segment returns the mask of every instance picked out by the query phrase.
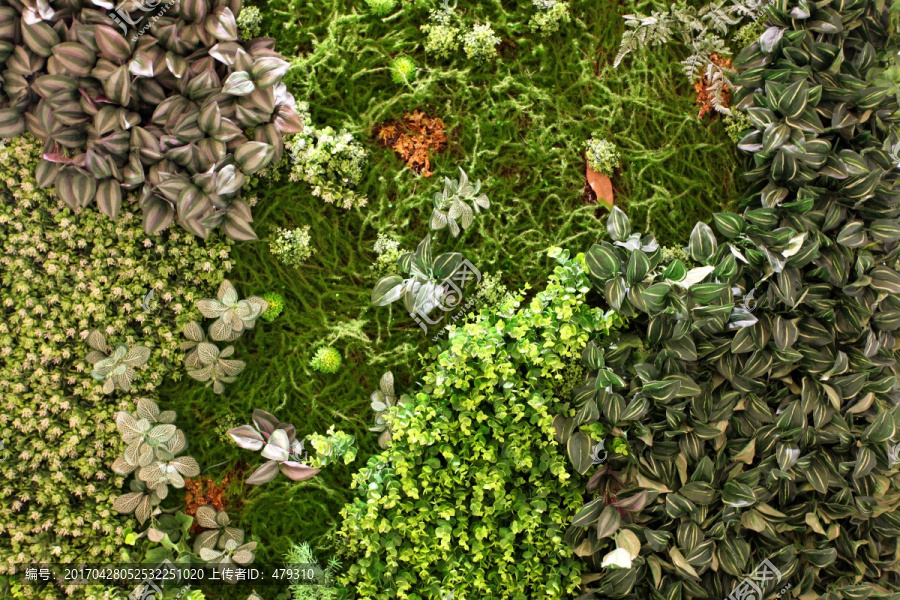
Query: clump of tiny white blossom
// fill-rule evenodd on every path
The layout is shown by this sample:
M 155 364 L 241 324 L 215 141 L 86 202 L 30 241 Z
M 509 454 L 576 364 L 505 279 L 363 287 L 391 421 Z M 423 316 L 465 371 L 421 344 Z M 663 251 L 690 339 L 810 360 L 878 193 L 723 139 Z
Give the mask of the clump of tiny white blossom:
M 476 294 L 476 300 L 480 310 L 486 310 L 494 312 L 516 294 L 511 293 L 503 282 L 500 274 L 492 274 L 487 272 L 482 275 L 482 279 L 478 284 Z
M 592 169 L 607 176 L 611 176 L 616 168 L 618 168 L 620 160 L 618 151 L 615 145 L 605 139 L 599 137 L 595 134 L 586 143 L 585 148 L 587 160 Z
M 270 252 L 278 258 L 285 265 L 297 267 L 302 266 L 305 261 L 309 259 L 313 252 L 310 246 L 311 237 L 309 233 L 310 227 L 306 226 L 302 228 L 289 229 L 279 228 L 271 239 L 269 244 Z
M 427 35 L 424 47 L 426 52 L 433 54 L 441 58 L 449 58 L 458 53 L 460 41 L 460 29 L 452 23 L 453 15 L 451 8 L 445 7 L 440 9 L 432 10 L 430 14 L 430 22 L 420 28 Z
M 246 6 L 241 9 L 236 21 L 238 28 L 239 37 L 243 40 L 250 40 L 260 36 L 261 30 L 261 14 L 259 8 L 254 6 Z
M 316 128 L 310 124 L 308 119 L 304 119 L 305 128 L 303 132 L 292 137 L 285 143 L 293 163 L 290 177 L 292 181 L 304 181 L 312 186 L 312 194 L 330 203 L 336 204 L 346 209 L 364 207 L 367 203 L 367 199 L 353 189 L 361 180 L 368 158 L 366 150 L 345 130 L 336 131 L 331 127 Z M 307 112 L 305 104 L 301 104 L 298 108 L 302 117 Z
M 59 200 L 52 189 L 39 189 L 33 173 L 42 153 L 42 145 L 29 135 L 7 141 L 0 171 L 0 271 L 4 274 L 0 292 L 0 425 L 8 449 L 15 449 L 15 458 L 0 462 L 0 519 L 3 537 L 12 543 L 0 544 L 0 565 L 53 561 L 62 564 L 90 558 L 97 562 L 114 562 L 133 519 L 112 512 L 112 500 L 120 495 L 123 479 L 108 468 L 123 446 L 114 421 L 118 410 L 131 410 L 136 397 L 154 398 L 158 385 L 181 374 L 180 327 L 195 316 L 192 307 L 198 299 L 213 295 L 230 267 L 230 242 L 216 232 L 204 241 L 174 227 L 155 237 L 145 234 L 135 198 L 127 199 L 118 220 L 112 220 L 91 207 L 74 212 Z M 113 344 L 150 347 L 152 354 L 129 393 L 103 394 L 102 383 L 92 379 L 85 338 L 96 328 Z M 61 594 L 39 592 L 39 597 L 60 598 Z
M 387 234 L 379 233 L 376 241 L 374 245 L 374 250 L 377 256 L 376 261 L 372 264 L 372 268 L 379 277 L 397 272 L 397 261 L 404 252 L 400 247 L 400 242 L 394 238 Z
M 475 24 L 471 30 L 462 35 L 462 40 L 463 48 L 468 58 L 477 61 L 484 61 L 494 58 L 497 54 L 497 46 L 501 41 L 488 22 L 484 24 Z
M 547 35 L 557 32 L 563 24 L 567 23 L 571 20 L 569 12 L 569 7 L 567 3 L 557 0 L 534 0 L 533 4 L 539 11 L 534 14 L 529 22 L 529 26 L 532 31 Z

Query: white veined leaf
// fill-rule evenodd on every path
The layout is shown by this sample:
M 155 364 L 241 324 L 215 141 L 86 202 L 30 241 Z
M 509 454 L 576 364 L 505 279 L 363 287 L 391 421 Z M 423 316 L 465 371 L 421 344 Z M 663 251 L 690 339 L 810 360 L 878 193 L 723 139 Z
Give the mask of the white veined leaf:
M 687 289 L 700 282 L 716 269 L 714 266 L 705 266 L 690 269 L 682 280 L 674 282 L 677 286 Z
M 791 238 L 791 239 L 786 248 L 781 253 L 785 258 L 789 258 L 799 252 L 806 237 L 806 232 L 803 232 Z

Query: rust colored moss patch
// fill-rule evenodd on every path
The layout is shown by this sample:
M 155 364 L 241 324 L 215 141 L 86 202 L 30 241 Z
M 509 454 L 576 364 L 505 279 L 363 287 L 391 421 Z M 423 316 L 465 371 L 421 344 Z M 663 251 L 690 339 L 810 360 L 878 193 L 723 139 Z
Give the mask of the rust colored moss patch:
M 404 115 L 402 122 L 390 122 L 380 127 L 377 133 L 377 139 L 386 146 L 391 148 L 405 164 L 423 177 L 428 177 L 433 174 L 430 161 L 433 154 L 440 151 L 446 147 L 447 141 L 444 122 L 441 118 L 427 116 L 421 110 Z

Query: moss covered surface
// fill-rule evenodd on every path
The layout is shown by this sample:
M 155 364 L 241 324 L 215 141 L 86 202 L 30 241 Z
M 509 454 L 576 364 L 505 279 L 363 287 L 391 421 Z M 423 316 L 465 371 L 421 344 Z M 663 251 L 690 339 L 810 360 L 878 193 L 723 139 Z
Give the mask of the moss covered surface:
M 248 421 L 253 408 L 262 408 L 295 425 L 300 436 L 335 426 L 356 435 L 362 450 L 354 465 L 331 467 L 309 483 L 295 484 L 282 477 L 258 489 L 241 483 L 247 476 L 231 478 L 229 514 L 261 543 L 259 562 L 278 561 L 293 543 L 309 542 L 322 553 L 329 553 L 339 508 L 350 498 L 350 476 L 377 449 L 376 435 L 366 430 L 373 418 L 368 397 L 385 369 L 395 372 L 398 393 L 409 392 L 417 374 L 418 355 L 433 343 L 399 307 L 374 309 L 368 299 L 377 277 L 371 270 L 377 233 L 393 234 L 410 251 L 428 231 L 432 193 L 440 190 L 443 176 L 456 177 L 459 167 L 482 182 L 492 207 L 455 240 L 445 231 L 435 236 L 435 252 L 462 251 L 483 272 L 500 272 L 509 288 L 541 287 L 552 267 L 544 250 L 553 246 L 584 248 L 603 235 L 604 210 L 591 203 L 584 180 L 583 142 L 596 132 L 619 146 L 622 167 L 613 177 L 617 204 L 627 209 L 636 229 L 652 230 L 663 244 L 687 239 L 691 225 L 733 204 L 740 193 L 734 149 L 720 122 L 698 121 L 692 91 L 680 70 L 678 49 L 657 49 L 646 60 L 630 58 L 618 69 L 611 68 L 622 32 L 621 14 L 649 7 L 606 2 L 572 1 L 572 21 L 551 39 L 529 32 L 527 22 L 534 10 L 530 2 L 459 4 L 467 21 L 490 21 L 502 40 L 498 60 L 475 66 L 462 55 L 451 60 L 435 59 L 422 51 L 428 9 L 406 2 L 385 18 L 372 15 L 363 3 L 272 0 L 263 9 L 263 35 L 275 36 L 279 51 L 295 59 L 285 81 L 298 100 L 308 101 L 314 125 L 350 129 L 370 152 L 370 164 L 359 190 L 370 199 L 367 208 L 348 212 L 313 197 L 307 184 L 289 182 L 286 173 L 259 186 L 254 216 L 260 241 L 236 245 L 231 278 L 242 295 L 278 292 L 286 298 L 284 312 L 271 323 L 263 323 L 236 344 L 238 356 L 249 365 L 222 397 L 188 379 L 163 390 L 183 415 L 192 453 L 214 478 L 242 469 L 246 476 L 261 458 L 234 445 L 223 432 Z M 420 178 L 375 139 L 378 126 L 417 109 L 445 120 L 449 148 L 432 158 L 433 177 Z M 278 227 L 294 228 L 308 225 L 315 252 L 303 268 L 286 267 L 274 259 L 264 238 Z M 309 361 L 318 347 L 328 344 L 340 350 L 344 362 L 336 375 L 313 372 Z M 389 67 L 393 57 L 409 55 L 421 69 L 410 84 L 393 83 Z

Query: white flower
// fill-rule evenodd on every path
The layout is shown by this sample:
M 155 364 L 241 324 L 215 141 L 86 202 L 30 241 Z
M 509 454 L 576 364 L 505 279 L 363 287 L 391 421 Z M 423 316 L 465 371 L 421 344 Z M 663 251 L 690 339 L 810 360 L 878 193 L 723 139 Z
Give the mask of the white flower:
M 630 553 L 625 548 L 618 548 L 611 552 L 604 557 L 602 562 L 601 567 L 608 567 L 628 569 L 632 567 L 632 561 Z

